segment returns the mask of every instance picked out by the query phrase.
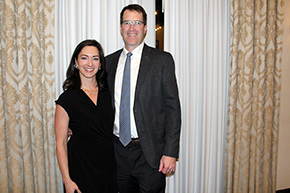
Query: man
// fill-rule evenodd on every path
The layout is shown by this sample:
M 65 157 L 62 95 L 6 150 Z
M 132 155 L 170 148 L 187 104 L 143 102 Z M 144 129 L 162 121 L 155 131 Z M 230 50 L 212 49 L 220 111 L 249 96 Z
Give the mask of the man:
M 114 132 L 115 138 L 114 142 L 117 167 L 117 180 L 120 193 L 153 192 L 165 192 L 165 180 L 166 174 L 174 173 L 179 152 L 179 146 L 181 119 L 180 105 L 176 80 L 174 62 L 171 54 L 149 47 L 144 43 L 144 39 L 147 29 L 147 15 L 144 9 L 140 5 L 132 4 L 123 8 L 120 15 L 120 31 L 125 45 L 124 48 L 106 57 L 106 61 L 108 74 L 108 85 L 113 100 L 115 113 Z M 123 104 L 124 92 L 130 100 Z M 123 137 L 127 130 L 129 133 L 129 138 Z M 124 113 L 126 108 L 128 113 Z M 124 127 L 124 122 L 128 123 Z

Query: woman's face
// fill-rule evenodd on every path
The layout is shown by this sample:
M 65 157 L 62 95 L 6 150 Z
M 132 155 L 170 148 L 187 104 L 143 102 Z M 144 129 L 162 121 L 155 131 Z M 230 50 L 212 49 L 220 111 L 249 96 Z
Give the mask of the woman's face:
M 81 79 L 81 81 L 84 77 L 86 79 L 95 78 L 96 74 L 97 73 L 100 66 L 101 66 L 99 52 L 97 48 L 93 46 L 87 46 L 83 48 L 79 54 L 77 60 L 74 62 L 76 62 L 76 66 L 77 68 L 78 66 Z

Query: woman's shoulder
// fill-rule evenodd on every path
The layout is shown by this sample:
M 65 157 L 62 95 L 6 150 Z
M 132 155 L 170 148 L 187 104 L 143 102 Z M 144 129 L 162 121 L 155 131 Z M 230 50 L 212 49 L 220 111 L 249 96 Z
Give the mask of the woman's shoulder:
M 60 94 L 58 100 L 56 101 L 65 101 L 72 100 L 76 95 L 79 91 L 79 89 L 68 88 L 68 89 L 64 91 L 64 92 Z

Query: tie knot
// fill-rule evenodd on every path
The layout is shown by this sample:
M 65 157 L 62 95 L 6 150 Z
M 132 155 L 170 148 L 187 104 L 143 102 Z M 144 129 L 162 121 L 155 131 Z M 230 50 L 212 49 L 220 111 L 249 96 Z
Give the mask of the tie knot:
M 132 55 L 131 51 L 130 53 L 129 51 L 127 54 L 127 57 L 131 57 Z

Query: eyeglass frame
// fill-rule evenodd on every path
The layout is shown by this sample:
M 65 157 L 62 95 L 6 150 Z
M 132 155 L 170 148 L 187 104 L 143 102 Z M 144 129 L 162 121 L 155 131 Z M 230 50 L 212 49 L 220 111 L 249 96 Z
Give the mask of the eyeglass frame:
M 123 24 L 126 26 L 131 26 L 132 24 L 136 27 L 141 26 L 141 23 L 145 25 L 146 24 L 142 21 L 138 20 L 133 21 L 131 20 L 124 20 L 126 21 L 122 21 L 122 25 Z M 136 22 L 140 22 L 140 24 L 136 24 Z M 124 23 L 126 22 L 130 22 L 128 24 Z

